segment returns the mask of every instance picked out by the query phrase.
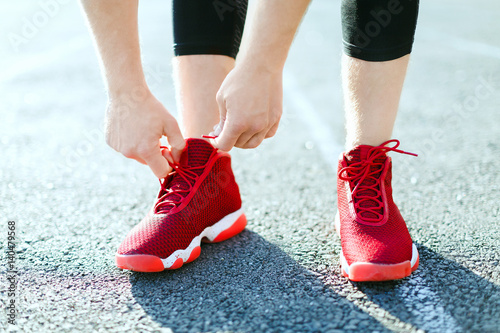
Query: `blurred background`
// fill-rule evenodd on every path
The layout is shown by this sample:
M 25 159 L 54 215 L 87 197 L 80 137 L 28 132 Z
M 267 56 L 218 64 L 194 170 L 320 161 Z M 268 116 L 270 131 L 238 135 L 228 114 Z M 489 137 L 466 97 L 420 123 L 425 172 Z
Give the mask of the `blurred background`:
M 332 228 L 336 202 L 336 159 L 342 149 L 344 136 L 340 76 L 341 37 L 340 0 L 314 0 L 295 39 L 285 70 L 284 114 L 279 133 L 256 150 L 233 150 L 233 163 L 249 219 L 248 230 L 230 245 L 206 245 L 199 260 L 178 272 L 148 277 L 115 269 L 112 254 L 129 229 L 144 216 L 156 195 L 158 183 L 149 169 L 116 153 L 104 143 L 103 124 L 106 96 L 92 42 L 77 0 L 4 1 L 0 2 L 0 210 L 3 221 L 14 220 L 18 223 L 19 285 L 18 328 L 27 331 L 119 330 L 184 331 L 237 331 L 294 329 L 304 331 L 355 330 L 457 332 L 466 330 L 498 332 L 500 303 L 499 231 L 500 103 L 500 1 L 422 0 L 416 39 L 394 134 L 402 142 L 401 149 L 419 154 L 419 158 L 393 155 L 395 196 L 421 254 L 421 269 L 404 284 L 361 286 L 347 283 L 338 273 L 339 241 Z M 172 113 L 176 113 L 171 67 L 172 52 L 171 1 L 147 0 L 140 3 L 140 33 L 145 71 L 150 88 Z M 229 301 L 214 290 L 192 285 L 190 277 L 230 292 Z M 198 296 L 223 306 L 200 310 Z M 184 299 L 178 288 L 190 289 L 191 300 Z M 271 300 L 254 299 L 256 294 L 277 296 Z M 296 292 L 294 305 L 282 295 Z M 216 272 L 202 273 L 215 267 L 224 272 L 225 280 Z M 242 260 L 261 267 L 240 266 Z M 218 312 L 224 312 L 221 320 L 211 320 Z M 162 294 L 150 295 L 148 290 L 162 290 Z M 212 262 L 226 257 L 226 264 Z M 303 284 L 318 288 L 302 290 Z

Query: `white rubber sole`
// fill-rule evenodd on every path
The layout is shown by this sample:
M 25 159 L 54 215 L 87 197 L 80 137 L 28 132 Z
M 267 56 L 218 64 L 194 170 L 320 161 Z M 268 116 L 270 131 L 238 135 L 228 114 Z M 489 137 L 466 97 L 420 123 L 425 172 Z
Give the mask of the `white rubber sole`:
M 218 222 L 213 225 L 206 228 L 196 237 L 193 239 L 187 248 L 182 250 L 178 250 L 173 253 L 167 258 L 162 260 L 165 269 L 171 268 L 174 263 L 180 258 L 185 262 L 187 261 L 190 256 L 192 252 L 196 247 L 201 245 L 201 241 L 203 238 L 207 238 L 209 242 L 213 242 L 222 232 L 229 229 L 239 217 L 244 214 L 242 207 L 238 210 L 226 216 Z
M 240 209 L 226 216 L 219 221 L 203 230 L 200 234 L 193 238 L 189 245 L 184 249 L 177 250 L 168 257 L 164 259 L 153 255 L 123 255 L 115 254 L 116 263 L 119 268 L 142 272 L 155 272 L 162 271 L 166 269 L 175 269 L 179 268 L 185 263 L 193 261 L 200 255 L 201 249 L 200 245 L 202 240 L 208 242 L 217 242 L 225 240 L 234 236 L 244 230 L 246 223 L 246 218 L 242 207 Z

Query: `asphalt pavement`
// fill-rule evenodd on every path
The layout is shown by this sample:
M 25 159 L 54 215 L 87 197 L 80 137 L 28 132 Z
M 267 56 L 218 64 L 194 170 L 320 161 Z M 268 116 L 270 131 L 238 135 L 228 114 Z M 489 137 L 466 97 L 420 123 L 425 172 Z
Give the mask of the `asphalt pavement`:
M 395 197 L 420 253 L 420 268 L 407 279 L 382 283 L 352 283 L 340 275 L 339 263 L 340 243 L 332 225 L 336 208 L 336 159 L 342 148 L 344 134 L 339 65 L 341 54 L 339 0 L 313 0 L 290 53 L 285 75 L 285 112 L 278 134 L 255 150 L 232 150 L 233 164 L 249 223 L 245 232 L 220 244 L 203 244 L 200 258 L 176 271 L 148 274 L 123 271 L 114 266 L 114 252 L 128 231 L 145 215 L 157 194 L 158 182 L 146 167 L 120 156 L 105 145 L 102 127 L 106 97 L 92 43 L 76 1 L 45 1 L 37 2 L 0 2 L 0 211 L 2 259 L 0 331 L 15 332 L 469 332 L 500 332 L 500 225 L 499 220 L 500 106 L 500 3 L 492 1 L 439 0 L 422 2 L 416 40 L 394 134 L 404 150 L 419 153 L 419 157 L 393 154 Z M 147 79 L 153 91 L 169 110 L 176 113 L 171 70 L 172 47 L 170 1 L 142 1 L 140 7 L 141 40 Z M 15 226 L 15 255 L 9 259 L 8 227 Z M 15 326 L 8 323 L 9 305 L 15 305 Z

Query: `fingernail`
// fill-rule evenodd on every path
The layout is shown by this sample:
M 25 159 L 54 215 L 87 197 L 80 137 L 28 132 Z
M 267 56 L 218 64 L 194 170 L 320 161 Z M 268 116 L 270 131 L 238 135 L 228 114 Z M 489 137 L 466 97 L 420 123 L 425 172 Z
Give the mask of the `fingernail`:
M 219 136 L 222 131 L 222 126 L 221 126 L 218 124 L 213 133 L 214 136 Z

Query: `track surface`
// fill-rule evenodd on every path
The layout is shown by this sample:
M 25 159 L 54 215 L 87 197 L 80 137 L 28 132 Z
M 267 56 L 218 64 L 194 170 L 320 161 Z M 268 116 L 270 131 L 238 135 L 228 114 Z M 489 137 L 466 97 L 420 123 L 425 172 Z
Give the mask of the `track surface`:
M 105 146 L 101 131 L 105 97 L 95 55 L 77 5 L 73 1 L 62 5 L 16 49 L 8 38 L 21 33 L 26 20 L 31 21 L 44 9 L 36 2 L 3 2 L 0 6 L 1 47 L 0 52 L 0 198 L 2 254 L 7 244 L 7 220 L 17 221 L 17 326 L 9 326 L 1 313 L 0 330 L 31 332 L 152 332 L 357 331 L 500 332 L 500 229 L 499 222 L 500 112 L 500 24 L 498 20 L 499 4 L 493 1 L 422 1 L 416 43 L 394 136 L 402 141 L 402 149 L 420 154 L 419 158 L 393 155 L 396 197 L 421 256 L 420 269 L 407 280 L 385 283 L 351 283 L 339 275 L 340 242 L 333 228 L 336 200 L 333 163 L 342 146 L 343 124 L 339 77 L 340 43 L 339 0 L 314 0 L 298 35 L 285 70 L 285 113 L 278 135 L 253 151 L 233 150 L 235 172 L 243 194 L 249 225 L 241 235 L 220 244 L 203 244 L 200 258 L 176 271 L 148 274 L 122 271 L 114 267 L 114 252 L 128 230 L 144 216 L 155 196 L 159 185 L 147 168 L 125 159 Z M 175 111 L 170 62 L 171 54 L 170 2 L 148 1 L 141 2 L 141 31 L 146 71 L 153 90 L 169 109 Z M 2 264 L 2 309 L 7 303 L 5 268 Z

